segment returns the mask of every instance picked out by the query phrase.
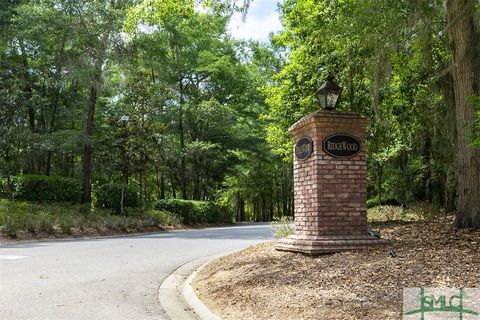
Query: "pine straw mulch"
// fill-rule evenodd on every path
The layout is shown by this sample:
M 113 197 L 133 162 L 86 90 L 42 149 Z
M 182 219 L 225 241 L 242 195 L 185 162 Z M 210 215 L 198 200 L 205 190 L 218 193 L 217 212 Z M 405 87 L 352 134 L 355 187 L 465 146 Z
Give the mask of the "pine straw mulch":
M 393 222 L 375 223 L 371 226 L 380 230 L 382 237 L 391 241 L 390 246 L 384 249 L 331 254 L 313 258 L 299 254 L 276 251 L 273 242 L 258 245 L 212 262 L 199 273 L 193 284 L 195 292 L 205 304 L 224 319 L 401 319 L 403 287 L 480 287 L 480 230 L 460 230 L 453 228 L 451 219 L 442 219 L 432 222 Z M 388 253 L 391 248 L 398 256 L 392 258 Z

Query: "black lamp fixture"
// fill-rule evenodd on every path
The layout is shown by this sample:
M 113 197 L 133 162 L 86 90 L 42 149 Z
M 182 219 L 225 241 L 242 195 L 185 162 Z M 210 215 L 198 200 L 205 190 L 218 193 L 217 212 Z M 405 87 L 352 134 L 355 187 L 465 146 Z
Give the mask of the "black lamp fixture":
M 320 87 L 317 92 L 317 94 L 321 107 L 326 110 L 334 111 L 337 103 L 342 91 L 342 87 L 335 83 L 333 75 L 328 75 L 325 80 L 325 81 Z

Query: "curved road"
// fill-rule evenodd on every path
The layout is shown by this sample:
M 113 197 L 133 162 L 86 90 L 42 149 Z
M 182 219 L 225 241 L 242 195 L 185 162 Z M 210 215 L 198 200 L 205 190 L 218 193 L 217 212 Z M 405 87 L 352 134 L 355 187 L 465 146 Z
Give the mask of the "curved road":
M 249 246 L 273 238 L 268 224 L 250 224 L 240 226 L 169 232 L 131 236 L 94 239 L 0 244 L 0 319 L 83 319 L 133 319 L 138 320 L 167 318 L 157 299 L 158 288 L 163 279 L 179 266 L 191 260 Z

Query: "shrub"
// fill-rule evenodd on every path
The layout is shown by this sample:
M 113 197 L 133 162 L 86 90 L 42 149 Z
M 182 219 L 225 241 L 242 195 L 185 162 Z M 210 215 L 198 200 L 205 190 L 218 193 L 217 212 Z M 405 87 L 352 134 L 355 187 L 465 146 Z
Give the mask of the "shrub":
M 178 225 L 182 223 L 182 219 L 177 215 L 168 211 L 160 210 L 162 211 L 156 210 L 150 210 L 147 212 L 147 216 L 150 220 L 151 218 L 152 225 L 161 225 L 159 226 L 168 225 Z
M 4 179 L 0 178 L 0 198 L 8 197 L 10 195 L 8 191 L 8 188 L 6 179 Z
M 121 206 L 122 188 L 123 186 L 124 198 L 124 208 L 138 208 L 140 204 L 138 194 L 136 190 L 133 186 L 117 183 L 108 183 L 101 186 L 95 189 L 96 203 L 96 207 L 106 209 L 112 209 L 119 213 L 121 212 Z
M 222 209 L 217 205 L 213 202 L 205 201 L 192 201 L 194 209 L 194 219 L 198 221 L 195 222 L 206 222 L 208 223 L 223 222 Z
M 145 228 L 156 227 L 156 228 L 168 225 L 180 225 L 182 222 L 180 217 L 170 212 L 166 211 L 153 210 L 143 211 L 136 209 L 128 210 L 129 216 L 121 216 L 113 214 L 111 210 L 103 210 L 98 208 L 86 215 L 79 214 L 80 206 L 62 203 L 43 203 L 0 199 L 0 235 L 15 238 L 27 233 L 34 235 L 40 235 L 60 233 L 63 234 L 71 234 L 75 232 L 82 231 L 89 233 L 95 230 L 99 232 L 118 231 L 141 231 Z
M 21 222 L 18 221 L 20 220 L 13 217 L 6 217 L 2 223 L 1 229 L 0 230 L 8 236 L 12 238 L 16 238 L 17 236 L 17 232 L 21 230 L 22 229 Z
M 58 225 L 61 231 L 65 234 L 66 234 L 70 235 L 72 232 L 72 228 L 76 226 L 76 221 L 74 218 L 74 216 L 68 215 L 65 215 L 58 217 Z
M 155 209 L 159 210 L 163 210 L 171 212 L 181 217 L 184 222 L 188 221 L 193 211 L 193 205 L 192 201 L 175 199 L 163 199 L 156 202 Z
M 446 214 L 445 210 L 441 209 L 437 206 L 433 204 L 426 202 L 415 202 L 411 207 L 411 212 L 419 218 L 419 219 L 427 221 L 431 221 L 440 216 L 445 216 Z
M 53 227 L 55 223 L 56 219 L 57 218 L 45 212 L 43 212 L 36 216 L 35 217 L 35 233 L 39 234 L 40 233 L 54 234 L 54 229 Z
M 367 208 L 372 208 L 376 206 L 388 205 L 393 206 L 399 206 L 400 204 L 400 203 L 397 199 L 393 198 L 388 198 L 380 200 L 379 199 L 378 197 L 375 197 L 371 199 L 368 199 L 367 204 Z
M 81 193 L 81 189 L 80 182 L 74 179 L 54 176 L 28 175 L 14 176 L 13 183 L 13 191 L 12 198 L 19 200 L 24 200 L 42 202 L 54 201 L 55 202 L 64 202 L 77 203 L 80 201 Z
M 181 217 L 183 223 L 188 224 L 202 223 L 206 222 L 208 223 L 229 222 L 231 221 L 231 217 L 228 211 L 215 203 L 210 201 L 198 201 L 190 200 L 170 199 L 165 200 L 159 200 L 155 207 L 158 210 L 164 210 L 175 214 Z
M 274 237 L 277 238 L 282 238 L 287 237 L 294 234 L 295 230 L 293 222 L 294 222 L 293 217 L 287 216 L 283 216 L 281 217 L 274 217 L 272 222 L 271 224 L 273 232 Z

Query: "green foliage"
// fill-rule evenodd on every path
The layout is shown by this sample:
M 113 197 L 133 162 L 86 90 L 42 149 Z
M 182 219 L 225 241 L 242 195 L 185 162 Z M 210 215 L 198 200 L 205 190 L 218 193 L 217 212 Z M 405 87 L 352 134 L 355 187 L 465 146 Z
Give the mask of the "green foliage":
M 375 198 L 368 199 L 367 204 L 367 208 L 372 208 L 378 206 L 382 206 L 386 205 L 391 206 L 399 206 L 400 204 L 398 200 L 394 198 L 380 199 L 377 197 L 373 197 Z
M 164 210 L 176 214 L 182 218 L 182 222 L 189 225 L 197 223 L 208 223 L 231 222 L 232 218 L 229 213 L 227 208 L 223 208 L 213 202 L 207 201 L 198 201 L 174 199 L 168 199 L 164 200 L 159 200 L 155 206 L 157 210 Z
M 413 214 L 415 214 L 418 218 L 422 220 L 429 221 L 433 220 L 438 217 L 445 217 L 446 215 L 446 211 L 442 208 L 441 208 L 437 205 L 431 203 L 425 202 L 416 202 L 411 205 L 410 210 Z
M 11 196 L 11 192 L 9 189 L 9 185 L 8 187 L 7 180 L 5 179 L 1 179 L 0 177 L 0 198 L 6 198 L 10 196 Z
M 474 116 L 474 121 L 472 130 L 471 135 L 471 145 L 476 148 L 480 148 L 480 97 L 476 96 L 472 97 L 471 96 L 469 100 L 473 106 L 475 111 Z
M 78 208 L 75 206 L 69 206 L 65 204 L 57 204 L 55 205 L 43 203 L 34 203 L 21 201 L 5 200 L 0 200 L 0 231 L 11 237 L 16 237 L 20 231 L 29 232 L 35 234 L 53 234 L 57 219 L 66 215 L 72 214 L 70 208 Z M 78 211 L 74 212 L 77 216 Z
M 80 199 L 81 191 L 79 180 L 55 176 L 25 175 L 20 176 L 16 176 L 13 180 L 13 189 L 12 198 L 20 200 L 36 201 L 41 202 L 47 202 L 51 201 L 56 202 L 63 202 L 78 203 Z
M 102 185 L 98 195 L 97 207 L 119 210 L 118 187 L 102 187 L 117 181 L 130 181 L 137 186 L 138 207 L 150 207 L 158 198 L 219 199 L 226 193 L 226 181 L 241 175 L 234 183 L 234 189 L 246 193 L 245 202 L 252 219 L 267 220 L 282 207 L 282 211 L 291 198 L 291 182 L 275 183 L 273 192 L 268 186 L 276 177 L 280 159 L 271 155 L 265 141 L 265 120 L 260 116 L 267 111 L 264 94 L 256 89 L 265 85 L 280 68 L 284 60 L 271 45 L 233 40 L 227 32 L 228 18 L 233 11 L 246 9 L 251 1 L 123 0 L 111 2 L 68 0 L 60 3 L 53 1 L 23 1 L 6 4 L 0 14 L 4 22 L 0 36 L 0 163 L 0 180 L 24 173 L 79 177 L 90 171 L 82 169 L 82 160 L 89 164 L 87 153 L 92 150 L 92 182 L 94 186 Z M 257 167 L 245 180 L 242 172 L 251 162 Z M 67 219 L 62 228 L 67 230 L 73 222 Z M 196 10 L 198 4 L 209 10 Z M 260 176 L 255 174 L 262 171 L 268 172 Z M 86 129 L 93 125 L 90 135 Z M 208 216 L 200 220 L 213 220 Z
M 173 213 L 165 210 L 149 210 L 147 213 L 148 218 L 152 220 L 151 221 L 154 225 L 163 226 L 173 226 L 180 225 L 182 224 L 182 220 L 180 217 Z
M 114 212 L 120 213 L 121 209 L 122 191 L 123 193 L 123 208 L 138 208 L 140 205 L 140 203 L 137 190 L 133 186 L 119 183 L 108 183 L 98 186 L 95 191 L 96 203 L 96 207 L 104 209 L 112 209 L 116 211 Z
M 181 22 L 181 20 L 186 20 L 191 17 L 194 11 L 194 1 L 190 0 L 145 0 L 130 9 L 123 29 L 127 32 L 132 33 L 137 30 L 139 23 L 146 23 L 150 25 L 158 25 L 165 28 L 171 27 L 168 25 L 173 21 Z
M 428 201 L 447 207 L 454 206 L 456 193 L 453 175 L 455 162 L 452 148 L 455 144 L 455 121 L 451 75 L 443 71 L 449 69 L 451 61 L 448 48 L 448 42 L 441 25 L 436 22 L 446 19 L 445 7 L 442 1 L 427 2 L 389 1 L 358 1 L 300 0 L 284 2 L 281 6 L 282 20 L 285 30 L 273 38 L 276 45 L 287 49 L 288 61 L 266 86 L 261 87 L 270 109 L 263 116 L 267 121 L 267 140 L 273 151 L 287 161 L 292 161 L 292 141 L 287 129 L 303 116 L 320 109 L 315 96 L 316 91 L 330 72 L 344 89 L 337 110 L 358 112 L 369 119 L 367 131 L 369 198 L 377 198 L 372 202 L 383 203 L 382 199 L 393 198 L 404 204 L 420 201 Z
M 147 228 L 162 228 L 166 226 L 176 226 L 181 225 L 182 221 L 178 216 L 170 212 L 162 210 L 149 210 L 145 212 L 139 211 L 132 213 L 128 216 L 119 216 L 111 211 L 97 209 L 86 216 L 81 214 L 79 205 L 71 205 L 56 203 L 37 203 L 0 199 L 0 233 L 13 238 L 19 236 L 20 233 L 29 233 L 39 235 L 48 235 L 55 234 L 59 235 L 85 232 L 89 233 L 96 232 L 123 231 L 141 231 Z
M 289 236 L 295 234 L 294 220 L 293 217 L 289 216 L 283 216 L 279 217 L 274 217 L 274 218 L 271 223 L 272 230 L 273 234 L 276 239 L 280 238 L 284 238 Z

